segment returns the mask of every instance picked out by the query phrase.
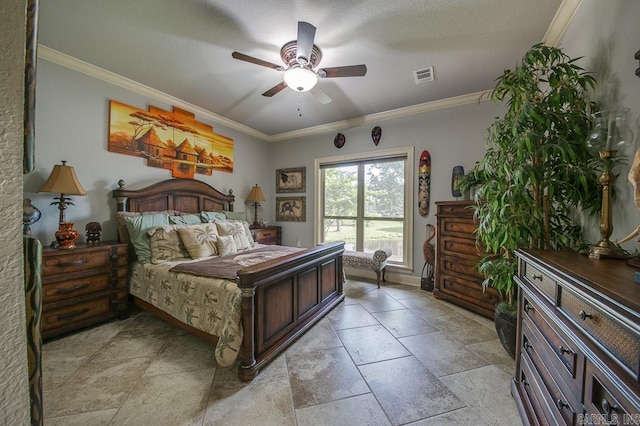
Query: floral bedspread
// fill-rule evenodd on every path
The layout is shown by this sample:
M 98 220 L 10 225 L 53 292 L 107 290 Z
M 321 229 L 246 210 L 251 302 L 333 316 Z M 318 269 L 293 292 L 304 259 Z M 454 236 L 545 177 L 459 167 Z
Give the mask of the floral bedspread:
M 130 293 L 169 314 L 180 321 L 205 332 L 219 337 L 215 350 L 215 358 L 220 367 L 229 367 L 235 362 L 241 346 L 243 335 L 241 320 L 241 293 L 235 282 L 223 279 L 209 278 L 173 272 L 169 270 L 181 262 L 168 262 L 161 264 L 137 263 L 131 267 Z

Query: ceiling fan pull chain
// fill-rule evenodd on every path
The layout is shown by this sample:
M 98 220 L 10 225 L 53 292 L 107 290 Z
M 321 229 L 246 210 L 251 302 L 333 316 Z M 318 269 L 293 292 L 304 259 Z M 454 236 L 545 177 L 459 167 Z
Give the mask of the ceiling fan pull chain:
M 301 95 L 302 94 L 298 93 L 298 111 L 299 117 L 302 117 L 301 104 Z

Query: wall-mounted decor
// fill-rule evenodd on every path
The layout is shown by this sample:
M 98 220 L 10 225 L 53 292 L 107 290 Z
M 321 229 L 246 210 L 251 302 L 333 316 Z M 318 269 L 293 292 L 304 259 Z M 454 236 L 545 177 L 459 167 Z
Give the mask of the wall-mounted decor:
M 306 197 L 302 196 L 295 197 L 276 197 L 276 221 L 306 221 Z
M 418 197 L 418 209 L 421 216 L 427 216 L 429 211 L 431 170 L 431 159 L 429 151 L 425 150 L 421 154 L 418 169 L 419 188 Z
M 374 143 L 374 145 L 378 145 L 380 141 L 382 133 L 381 127 L 380 126 L 376 126 L 372 129 L 371 136 L 372 134 L 372 139 Z
M 306 167 L 298 167 L 300 168 L 277 169 L 276 172 L 276 193 L 300 193 L 306 191 Z
M 33 171 L 35 166 L 35 107 L 36 85 L 37 38 L 37 24 L 39 0 L 28 0 L 27 5 L 26 38 L 24 81 L 25 86 L 24 91 L 23 147 L 23 175 Z
M 336 146 L 338 148 L 342 148 L 344 145 L 346 140 L 345 136 L 341 133 L 337 133 L 337 134 L 334 139 L 334 146 Z
M 110 121 L 108 151 L 147 158 L 147 166 L 170 169 L 174 178 L 193 178 L 195 173 L 211 175 L 213 170 L 233 173 L 233 139 L 213 132 L 213 128 L 206 124 L 196 121 L 194 114 L 176 107 L 170 112 L 150 105 L 148 112 L 111 100 L 110 105 Z

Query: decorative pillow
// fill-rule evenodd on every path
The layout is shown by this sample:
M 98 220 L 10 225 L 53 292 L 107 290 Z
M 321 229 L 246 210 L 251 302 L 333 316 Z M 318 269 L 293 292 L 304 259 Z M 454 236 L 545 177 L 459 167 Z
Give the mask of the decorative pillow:
M 190 255 L 179 236 L 178 229 L 182 226 L 178 225 L 170 225 L 164 227 L 152 228 L 147 231 L 150 237 L 151 259 L 151 263 L 157 264 L 166 261 L 188 258 L 191 256 Z
M 225 236 L 221 235 L 218 236 L 217 245 L 218 251 L 221 256 L 238 253 L 237 247 L 235 243 L 233 235 L 227 235 Z
M 226 219 L 233 220 L 237 220 L 246 221 L 246 213 L 244 212 L 236 212 L 224 211 L 224 213 L 226 217 Z
M 242 220 L 228 220 L 227 222 L 235 223 L 239 223 L 243 226 L 244 230 L 246 236 L 250 246 L 252 247 L 255 243 L 252 232 L 251 231 L 250 226 L 247 221 Z
M 137 216 L 124 216 L 125 224 L 137 257 L 137 260 L 142 263 L 146 263 L 150 261 L 151 255 L 150 240 L 147 231 L 152 228 L 161 227 L 169 225 L 169 213 L 158 213 L 156 214 L 144 214 Z
M 183 243 L 191 257 L 195 259 L 205 257 L 216 255 L 218 254 L 216 243 L 219 236 L 215 225 L 207 223 L 208 224 L 201 224 L 182 226 L 178 228 L 178 232 Z
M 200 215 L 196 214 L 183 214 L 181 215 L 175 215 L 169 217 L 170 223 L 175 224 L 189 225 L 192 224 L 201 224 L 202 222 Z
M 136 217 L 144 215 L 152 215 L 159 214 L 176 215 L 180 213 L 174 210 L 165 210 L 163 211 L 155 211 L 140 213 L 142 212 L 132 212 L 120 211 L 116 212 L 116 221 L 118 236 L 118 241 L 125 243 L 131 243 L 131 239 L 126 226 L 126 217 Z
M 223 211 L 203 211 L 200 213 L 202 220 L 202 222 L 208 222 L 218 220 L 226 220 L 227 218 Z
M 233 220 L 235 221 L 216 222 L 215 224 L 218 230 L 218 233 L 222 236 L 232 236 L 236 246 L 236 250 L 242 250 L 250 248 L 251 244 L 246 236 L 244 227 L 241 221 Z

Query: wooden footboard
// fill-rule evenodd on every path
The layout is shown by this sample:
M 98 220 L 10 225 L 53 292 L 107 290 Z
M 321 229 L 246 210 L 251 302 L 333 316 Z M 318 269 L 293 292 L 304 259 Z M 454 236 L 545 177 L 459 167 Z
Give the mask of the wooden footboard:
M 279 354 L 331 309 L 344 299 L 342 284 L 342 254 L 344 250 L 344 242 L 321 245 L 287 257 L 259 264 L 243 269 L 238 272 L 242 294 L 242 319 L 244 334 L 238 376 L 243 380 L 252 380 L 263 366 Z

